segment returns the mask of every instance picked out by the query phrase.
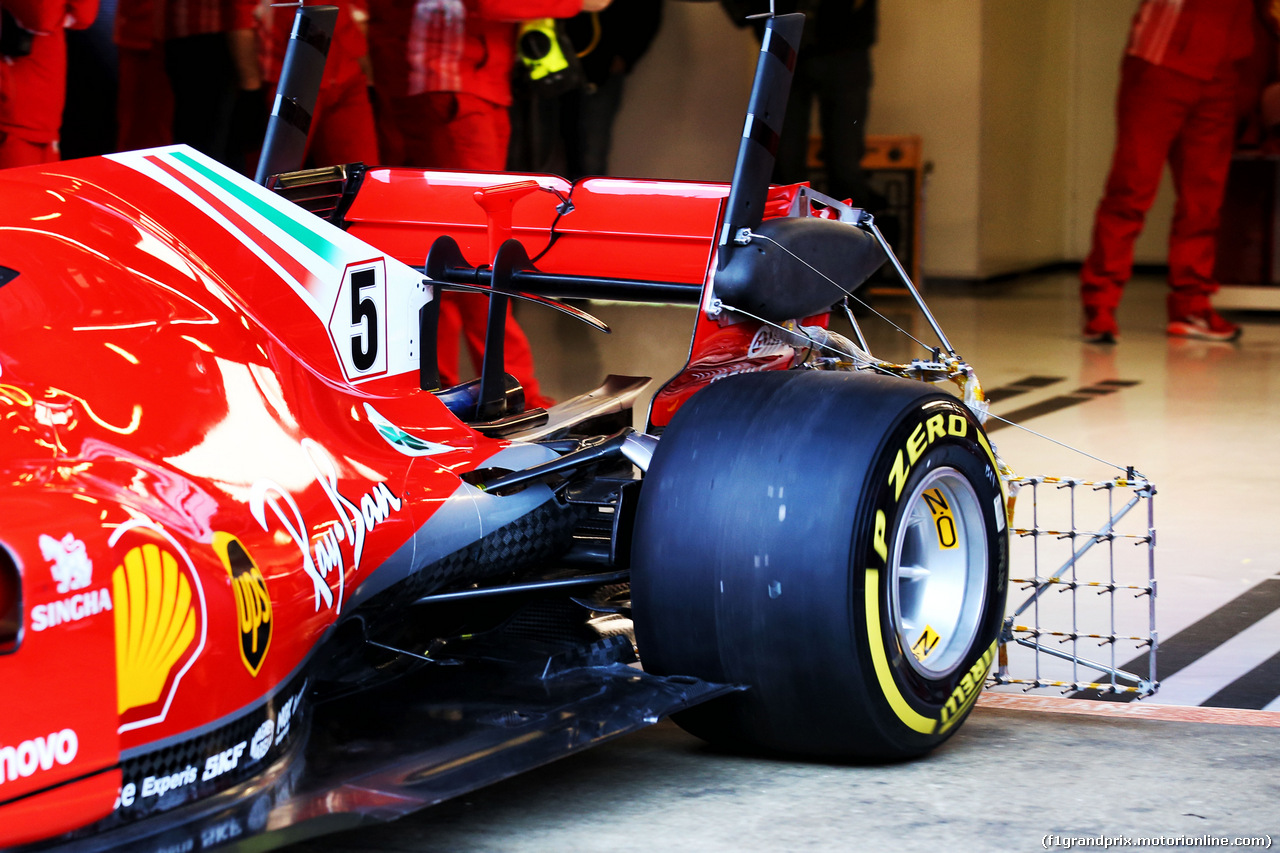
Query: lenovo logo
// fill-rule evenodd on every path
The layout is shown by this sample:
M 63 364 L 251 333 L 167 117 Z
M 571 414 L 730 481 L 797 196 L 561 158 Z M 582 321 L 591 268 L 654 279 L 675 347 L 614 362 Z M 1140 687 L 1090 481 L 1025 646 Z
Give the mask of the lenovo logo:
M 75 760 L 78 750 L 78 738 L 74 730 L 64 729 L 59 732 L 50 733 L 47 737 L 37 737 L 23 742 L 17 746 L 0 746 L 0 784 L 33 775 L 38 770 L 48 771 L 56 764 L 65 766 Z

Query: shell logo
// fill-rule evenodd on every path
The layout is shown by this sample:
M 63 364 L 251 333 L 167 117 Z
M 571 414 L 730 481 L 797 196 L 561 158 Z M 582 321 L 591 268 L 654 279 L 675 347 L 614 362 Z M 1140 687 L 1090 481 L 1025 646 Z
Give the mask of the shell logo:
M 194 597 L 187 571 L 171 551 L 161 545 L 149 543 L 130 548 L 112 574 L 118 693 L 118 712 L 122 715 L 133 709 L 150 707 L 158 703 L 171 681 L 171 676 L 191 650 L 198 634 L 202 637 L 203 606 Z

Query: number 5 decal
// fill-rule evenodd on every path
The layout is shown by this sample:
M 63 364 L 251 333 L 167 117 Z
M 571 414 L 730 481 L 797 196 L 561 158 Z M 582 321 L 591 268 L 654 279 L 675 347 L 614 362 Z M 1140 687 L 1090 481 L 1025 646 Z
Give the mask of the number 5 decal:
M 330 334 L 347 378 L 353 381 L 387 373 L 387 359 L 385 348 L 387 323 L 386 312 L 386 276 L 383 259 L 347 265 L 329 324 Z
M 351 355 L 356 370 L 362 373 L 368 371 L 377 361 L 379 346 L 378 324 L 379 316 L 376 305 L 371 297 L 366 295 L 365 291 L 376 291 L 378 285 L 376 273 L 373 268 L 356 270 L 351 273 L 351 324 L 358 329 L 351 337 Z

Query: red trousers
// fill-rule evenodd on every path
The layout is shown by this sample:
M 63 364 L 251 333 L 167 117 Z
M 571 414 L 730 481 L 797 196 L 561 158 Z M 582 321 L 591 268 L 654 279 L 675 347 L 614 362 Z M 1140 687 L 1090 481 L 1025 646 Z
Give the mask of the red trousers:
M 308 138 L 306 160 L 318 167 L 359 162 L 369 166 L 380 164 L 373 112 L 363 76 L 352 76 L 340 85 L 322 86 L 319 91 Z
M 1134 243 L 1144 227 L 1145 217 L 1157 193 L 1165 162 L 1169 163 L 1177 198 L 1169 241 L 1168 309 L 1171 320 L 1207 308 L 1209 296 L 1217 291 L 1214 271 L 1219 215 L 1232 154 L 1236 122 L 1235 76 L 1227 65 L 1215 80 L 1204 82 L 1134 57 L 1124 58 L 1117 107 L 1117 141 L 1105 191 L 1096 213 L 1091 250 L 1081 271 L 1081 298 L 1086 307 L 1116 308 L 1132 272 Z
M 0 130 L 0 169 L 54 162 L 60 160 L 57 144 L 53 142 L 31 142 L 12 134 Z
M 172 143 L 173 97 L 164 66 L 163 48 L 158 44 L 150 49 L 118 47 L 118 90 L 117 94 L 118 150 L 127 151 L 161 146 Z
M 389 109 L 395 134 L 399 137 L 401 165 L 418 168 L 487 171 L 500 171 L 505 168 L 510 128 L 508 108 L 466 92 L 428 92 L 417 95 L 389 98 Z
M 461 336 L 471 357 L 474 375 L 478 375 L 483 360 L 489 301 L 485 295 L 450 292 L 445 294 L 441 303 L 439 330 L 438 362 L 443 387 L 449 387 L 460 382 L 458 341 Z M 506 371 L 516 378 L 523 386 L 527 403 L 532 407 L 552 405 L 554 401 L 542 396 L 534 374 L 532 353 L 527 338 L 513 316 L 509 314 L 506 322 L 503 352 Z
M 385 146 L 399 152 L 399 162 L 416 168 L 498 171 L 504 169 L 510 130 L 508 108 L 469 93 L 431 92 L 418 95 L 387 99 L 392 126 L 381 137 Z M 441 305 L 438 354 L 442 383 L 447 387 L 461 380 L 458 361 L 459 337 L 463 336 L 477 373 L 483 358 L 489 299 L 479 294 L 445 293 Z M 504 355 L 505 369 L 521 383 L 530 406 L 549 405 L 553 402 L 541 396 L 528 340 L 513 316 L 507 316 Z M 493 258 L 470 258 L 471 263 L 488 264 Z

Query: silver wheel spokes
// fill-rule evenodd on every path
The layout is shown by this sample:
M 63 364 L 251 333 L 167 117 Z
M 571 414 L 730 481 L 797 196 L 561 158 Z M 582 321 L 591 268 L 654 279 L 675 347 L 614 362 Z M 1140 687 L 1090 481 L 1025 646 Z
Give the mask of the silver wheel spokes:
M 895 537 L 890 576 L 891 619 L 905 658 L 915 669 L 930 678 L 940 678 L 957 668 L 975 638 L 986 591 L 987 540 L 981 505 L 973 488 L 957 469 L 939 467 L 918 483 L 908 498 Z

